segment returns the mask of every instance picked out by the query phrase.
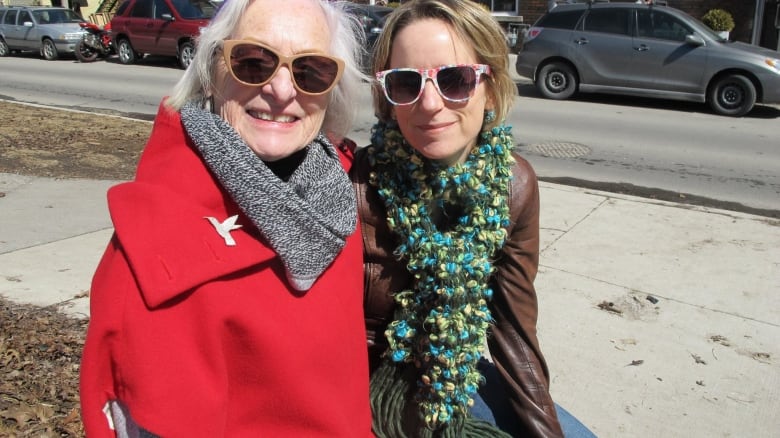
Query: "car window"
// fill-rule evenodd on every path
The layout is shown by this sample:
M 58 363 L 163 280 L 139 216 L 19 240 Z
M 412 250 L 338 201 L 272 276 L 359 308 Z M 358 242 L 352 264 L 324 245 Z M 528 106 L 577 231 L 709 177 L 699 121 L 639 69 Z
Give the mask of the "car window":
M 145 18 L 153 18 L 153 9 L 152 0 L 137 0 L 133 6 L 130 16 L 134 17 Z
M 117 10 L 116 13 L 117 16 L 121 16 L 125 13 L 124 12 L 130 4 L 130 0 L 127 0 L 122 3 Z
M 35 17 L 35 21 L 40 24 L 48 24 L 51 22 L 49 16 L 49 12 L 45 10 L 36 10 L 31 14 Z M 29 20 L 27 21 L 33 21 L 31 20 L 27 19 Z M 22 12 L 26 13 L 26 11 Z M 21 14 L 19 15 L 23 15 L 25 14 Z
M 17 14 L 18 10 L 8 10 L 4 19 L 4 24 L 7 24 L 14 25 L 16 21 Z
M 655 10 L 639 10 L 637 18 L 637 29 L 639 37 L 646 37 L 677 41 L 685 41 L 686 36 L 693 32 L 687 25 L 677 18 L 667 13 Z
M 35 10 L 31 13 L 39 24 L 53 24 L 79 22 L 83 21 L 80 16 L 73 11 L 68 9 L 53 9 L 49 10 Z
M 20 25 L 26 22 L 33 22 L 32 15 L 28 12 L 30 11 L 22 10 L 19 14 L 19 21 L 18 21 Z
M 213 18 L 216 14 L 223 2 L 219 1 L 207 0 L 208 1 L 199 2 L 200 9 L 201 9 L 205 18 Z
M 46 23 L 63 23 L 64 21 L 64 14 L 60 11 L 53 10 L 49 11 L 46 12 L 48 12 L 45 17 L 46 19 Z
M 188 19 L 196 19 L 211 18 L 213 15 L 213 7 L 207 1 L 195 0 L 172 0 L 173 5 L 182 17 Z M 210 10 L 210 14 L 206 12 Z
M 76 23 L 84 21 L 82 17 L 76 12 L 72 10 L 68 9 L 64 9 L 60 11 L 62 13 L 61 18 L 63 23 Z
M 566 11 L 564 12 L 551 13 L 542 17 L 534 26 L 540 27 L 564 29 L 574 30 L 580 18 L 584 11 Z
M 165 1 L 166 0 L 154 0 L 154 10 L 153 17 L 156 18 L 161 19 L 164 14 L 173 15 L 171 9 Z
M 630 9 L 619 8 L 609 9 L 593 9 L 584 17 L 583 30 L 593 32 L 598 32 L 614 34 L 631 35 L 629 24 L 630 20 Z

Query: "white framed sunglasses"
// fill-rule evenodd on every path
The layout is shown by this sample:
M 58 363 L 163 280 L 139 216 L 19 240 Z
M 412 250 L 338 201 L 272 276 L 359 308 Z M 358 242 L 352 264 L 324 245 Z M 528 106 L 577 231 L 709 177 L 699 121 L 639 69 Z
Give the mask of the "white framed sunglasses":
M 491 74 L 490 66 L 483 64 L 459 64 L 455 65 L 446 65 L 430 69 L 398 68 L 376 72 L 376 79 L 380 84 L 388 101 L 394 105 L 409 105 L 415 103 L 422 94 L 426 82 L 429 78 L 434 84 L 441 97 L 450 102 L 465 102 L 471 97 L 479 84 L 482 76 Z

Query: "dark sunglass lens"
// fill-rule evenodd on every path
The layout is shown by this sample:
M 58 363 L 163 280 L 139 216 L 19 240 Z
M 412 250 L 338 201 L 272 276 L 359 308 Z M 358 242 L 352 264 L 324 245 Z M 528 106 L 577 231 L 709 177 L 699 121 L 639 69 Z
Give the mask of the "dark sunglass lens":
M 250 44 L 239 44 L 233 47 L 230 55 L 231 61 L 230 68 L 237 79 L 249 84 L 260 84 L 266 82 L 273 74 L 278 64 L 278 57 L 272 52 L 264 48 Z
M 422 77 L 417 71 L 393 71 L 385 76 L 385 87 L 387 94 L 392 101 L 398 104 L 406 104 L 415 100 L 420 93 Z
M 305 92 L 314 93 L 321 93 L 328 89 L 335 81 L 339 72 L 339 65 L 333 60 L 325 57 L 317 56 L 304 56 L 294 60 L 292 64 L 293 70 L 293 76 L 298 87 Z
M 476 87 L 477 76 L 473 68 L 465 66 L 443 68 L 445 69 L 438 71 L 437 80 L 441 93 L 447 98 L 453 100 L 463 100 L 469 98 Z

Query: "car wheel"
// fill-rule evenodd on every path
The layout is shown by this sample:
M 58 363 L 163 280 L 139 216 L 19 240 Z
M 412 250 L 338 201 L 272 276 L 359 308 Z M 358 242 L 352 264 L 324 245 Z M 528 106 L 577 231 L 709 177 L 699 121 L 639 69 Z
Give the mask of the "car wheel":
M 193 59 L 195 51 L 195 48 L 192 42 L 187 41 L 181 44 L 179 48 L 178 62 L 180 67 L 186 70 L 191 63 Z
M 544 97 L 552 99 L 561 100 L 568 99 L 574 94 L 578 87 L 577 78 L 572 68 L 567 64 L 560 62 L 553 62 L 543 66 L 540 70 L 536 78 L 536 86 Z
M 133 64 L 136 58 L 136 54 L 130 43 L 129 39 L 122 39 L 118 41 L 117 50 L 119 60 L 123 64 Z
M 5 41 L 1 38 L 0 39 L 0 57 L 4 57 L 9 55 L 11 51 L 10 51 L 9 47 Z
M 723 115 L 740 117 L 751 111 L 756 101 L 756 92 L 755 87 L 749 79 L 741 75 L 735 74 L 722 77 L 713 84 L 710 89 L 708 98 L 711 108 L 717 113 Z
M 58 59 L 58 53 L 56 47 L 51 39 L 48 38 L 43 40 L 41 49 L 41 53 L 44 59 L 51 61 Z

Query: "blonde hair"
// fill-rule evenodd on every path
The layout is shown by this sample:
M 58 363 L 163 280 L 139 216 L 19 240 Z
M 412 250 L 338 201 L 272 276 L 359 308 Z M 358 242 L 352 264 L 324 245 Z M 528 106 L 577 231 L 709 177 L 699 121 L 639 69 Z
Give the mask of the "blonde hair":
M 397 33 L 410 24 L 420 19 L 439 19 L 452 26 L 457 35 L 473 47 L 479 63 L 486 64 L 491 67 L 492 74 L 484 82 L 494 103 L 495 121 L 487 124 L 488 129 L 505 120 L 513 104 L 517 89 L 509 73 L 508 48 L 502 28 L 487 10 L 471 0 L 412 0 L 403 3 L 387 17 L 383 31 L 378 40 L 374 49 L 373 72 L 388 70 L 394 39 Z M 382 121 L 389 122 L 392 118 L 392 105 L 386 99 L 379 84 L 375 83 L 372 89 L 375 115 Z

